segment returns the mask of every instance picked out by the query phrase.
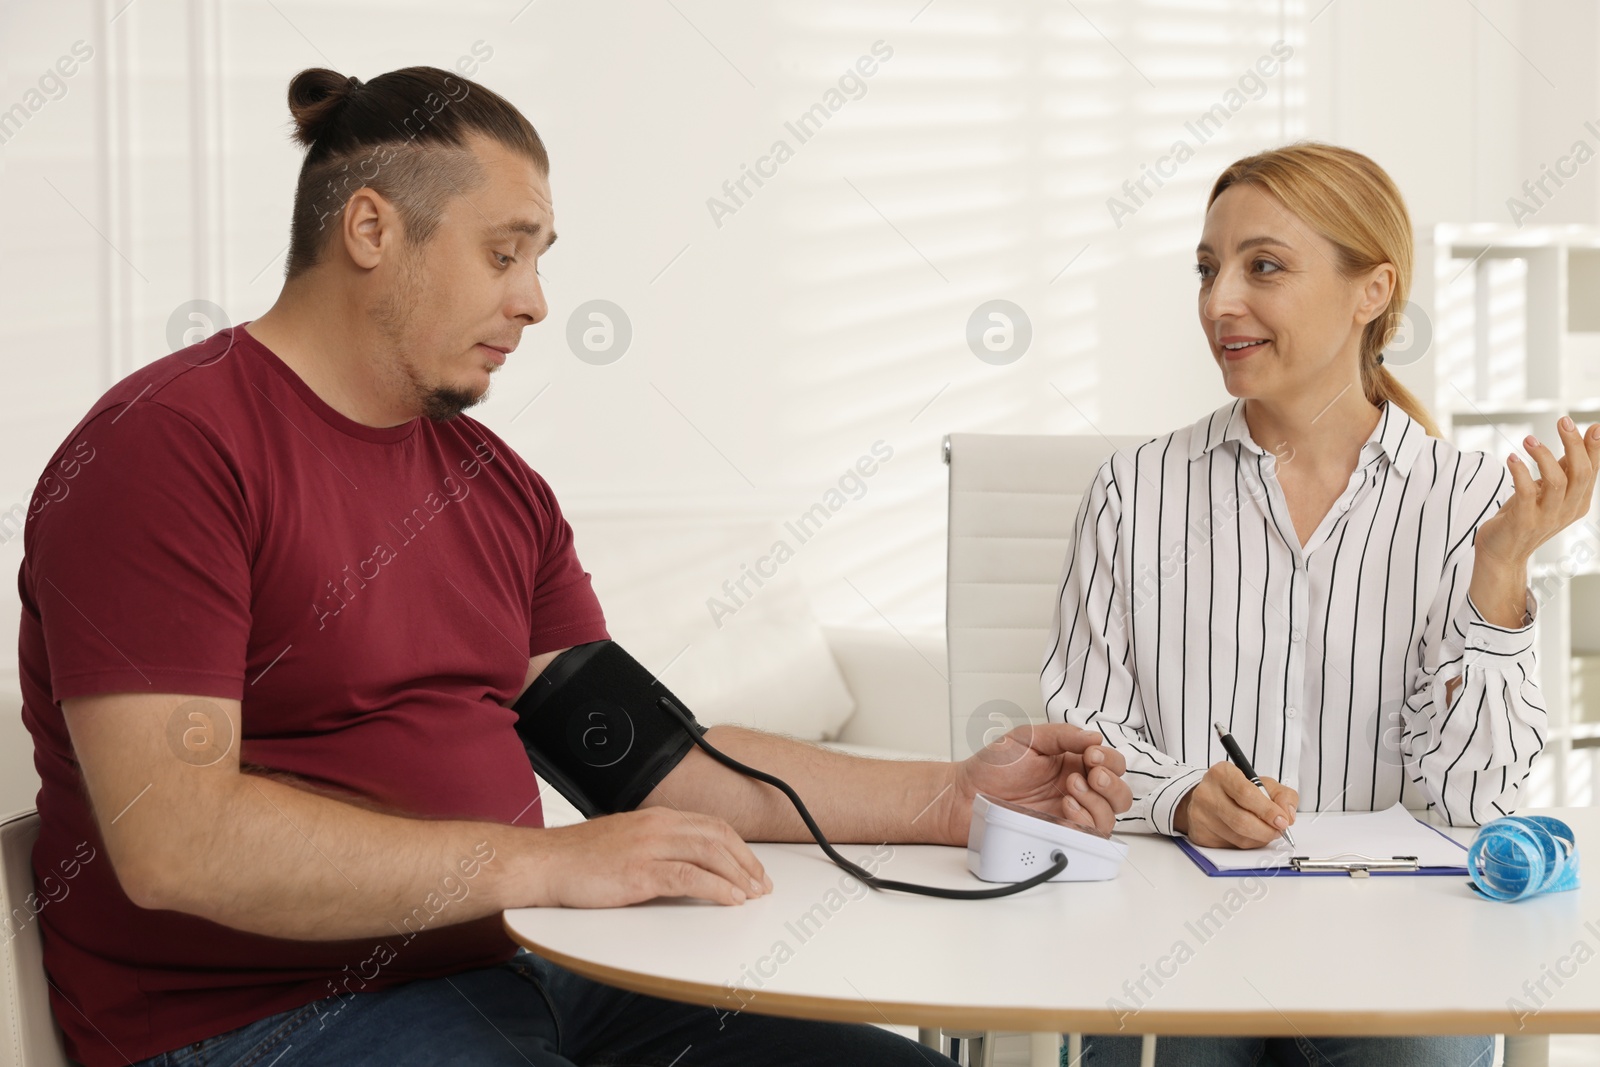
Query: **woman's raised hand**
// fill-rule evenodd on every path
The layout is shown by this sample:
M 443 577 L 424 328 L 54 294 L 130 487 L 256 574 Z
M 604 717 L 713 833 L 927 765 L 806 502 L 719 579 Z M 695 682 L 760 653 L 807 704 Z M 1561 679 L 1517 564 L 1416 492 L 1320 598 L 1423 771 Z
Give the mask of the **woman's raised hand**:
M 1551 448 L 1530 435 L 1524 443 L 1539 468 L 1539 481 L 1514 453 L 1507 459 L 1516 491 L 1497 513 L 1478 527 L 1474 544 L 1475 557 L 1514 567 L 1526 564 L 1535 549 L 1589 512 L 1600 464 L 1600 422 L 1590 426 L 1586 435 L 1580 433 L 1570 416 L 1563 416 L 1557 423 L 1565 454 L 1558 460 Z

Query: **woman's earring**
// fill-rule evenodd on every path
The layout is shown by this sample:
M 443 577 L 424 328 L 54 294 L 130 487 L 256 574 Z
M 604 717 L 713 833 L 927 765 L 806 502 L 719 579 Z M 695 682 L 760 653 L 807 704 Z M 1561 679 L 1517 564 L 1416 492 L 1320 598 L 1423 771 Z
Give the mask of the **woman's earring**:
M 1384 354 L 1380 352 L 1376 359 L 1376 363 L 1381 365 L 1384 361 Z

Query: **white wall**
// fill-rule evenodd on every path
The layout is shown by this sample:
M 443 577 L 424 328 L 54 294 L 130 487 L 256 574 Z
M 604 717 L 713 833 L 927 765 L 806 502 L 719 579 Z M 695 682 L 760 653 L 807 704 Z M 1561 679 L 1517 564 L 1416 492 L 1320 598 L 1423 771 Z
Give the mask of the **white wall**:
M 584 517 L 626 506 L 787 517 L 811 505 L 880 438 L 895 456 L 795 559 L 824 622 L 927 630 L 943 622 L 944 480 L 937 443 L 947 431 L 1161 433 L 1226 400 L 1194 318 L 1192 252 L 1210 179 L 1237 155 L 1307 135 L 1369 152 L 1401 183 L 1417 222 L 1507 219 L 1504 201 L 1597 118 L 1595 9 L 1579 0 L 1523 5 L 1506 0 L 1080 0 L 1074 5 L 957 0 L 756 4 L 706 0 L 433 4 L 88 0 L 47 5 L 0 0 L 0 109 L 23 101 L 43 71 L 82 39 L 95 54 L 0 147 L 0 507 L 25 506 L 42 463 L 97 395 L 120 376 L 166 353 L 168 316 L 192 299 L 214 300 L 234 323 L 262 313 L 276 295 L 298 154 L 287 139 L 286 80 L 302 66 L 327 65 L 361 76 L 493 50 L 476 77 L 521 105 L 549 143 L 560 244 L 544 265 L 552 316 L 529 333 L 478 413 L 549 477 L 583 535 Z M 1163 152 L 1281 38 L 1294 55 L 1151 200 L 1116 228 L 1105 201 Z M 718 227 L 705 203 L 784 130 L 880 39 L 894 54 L 756 194 Z M 633 324 L 632 348 L 607 367 L 582 363 L 566 345 L 567 315 L 595 297 L 620 304 Z M 964 338 L 968 315 L 991 298 L 1016 302 L 1032 320 L 1032 347 L 1009 366 L 980 362 Z M 1596 222 L 1595 174 L 1580 174 L 1538 220 Z M 11 582 L 0 584 L 0 643 L 14 648 L 18 605 Z M 26 735 L 0 726 L 0 756 L 25 764 Z M 0 569 L 15 574 L 21 537 L 0 544 Z M 751 559 L 726 559 L 730 579 Z

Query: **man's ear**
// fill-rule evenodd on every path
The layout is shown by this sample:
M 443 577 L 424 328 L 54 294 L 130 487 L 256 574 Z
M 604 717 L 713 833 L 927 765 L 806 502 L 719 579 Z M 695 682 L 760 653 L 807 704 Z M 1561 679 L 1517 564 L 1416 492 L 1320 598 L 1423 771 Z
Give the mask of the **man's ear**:
M 379 193 L 367 186 L 355 191 L 347 205 L 341 219 L 341 237 L 345 250 L 354 264 L 362 269 L 371 269 L 378 266 L 385 252 L 399 244 L 401 234 L 398 214 L 391 203 Z

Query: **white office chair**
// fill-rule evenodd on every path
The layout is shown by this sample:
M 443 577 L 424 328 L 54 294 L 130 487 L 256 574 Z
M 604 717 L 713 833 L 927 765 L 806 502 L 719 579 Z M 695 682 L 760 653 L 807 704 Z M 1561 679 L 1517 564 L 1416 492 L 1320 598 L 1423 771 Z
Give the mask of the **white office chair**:
M 37 811 L 29 809 L 0 820 L 0 1067 L 70 1067 L 62 1035 L 50 1009 L 38 917 L 28 905 L 28 896 L 35 891 L 30 854 L 40 831 Z
M 960 761 L 1024 721 L 1046 722 L 1039 677 L 1056 589 L 1081 498 L 1103 460 L 1119 447 L 1138 445 L 1148 437 L 951 434 L 944 441 L 944 458 L 949 468 L 947 638 L 949 657 L 951 758 Z M 940 1029 L 933 1040 L 951 1039 L 953 1053 L 965 1051 L 973 1067 L 991 1067 L 996 1034 Z M 1033 1035 L 1033 1067 L 1057 1067 L 1058 1036 Z
M 947 601 L 952 759 L 961 760 L 1023 721 L 1045 722 L 1040 676 L 1056 590 L 1080 501 L 1102 462 L 1118 447 L 1138 445 L 1149 438 L 1133 437 L 952 434 L 945 439 L 945 461 L 950 466 Z

